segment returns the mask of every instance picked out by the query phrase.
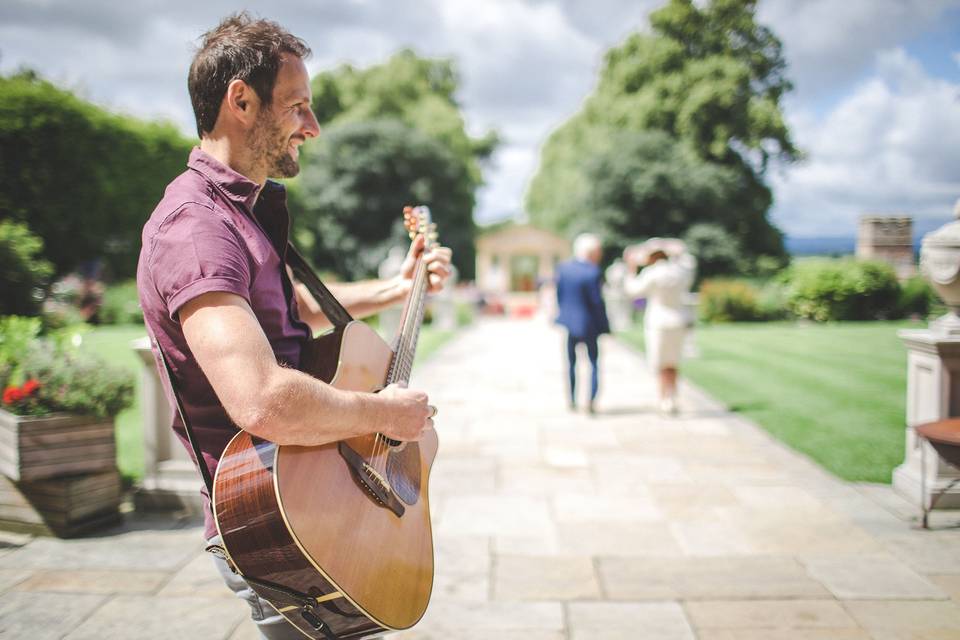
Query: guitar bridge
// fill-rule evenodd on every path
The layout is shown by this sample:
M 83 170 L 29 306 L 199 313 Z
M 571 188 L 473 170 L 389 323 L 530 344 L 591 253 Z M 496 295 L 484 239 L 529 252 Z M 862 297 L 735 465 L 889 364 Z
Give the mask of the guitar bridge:
M 392 511 L 398 517 L 402 517 L 405 512 L 405 508 L 395 494 L 389 482 L 345 442 L 341 441 L 338 445 L 338 449 L 350 468 L 355 479 L 377 504 Z
M 387 479 L 383 477 L 380 473 L 367 463 L 363 463 L 363 470 L 371 481 L 377 485 L 385 493 L 391 494 L 393 491 Z

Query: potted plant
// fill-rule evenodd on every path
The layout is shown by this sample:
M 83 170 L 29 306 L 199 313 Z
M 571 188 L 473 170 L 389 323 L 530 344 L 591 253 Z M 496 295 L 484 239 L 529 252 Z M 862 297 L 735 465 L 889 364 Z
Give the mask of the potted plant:
M 109 511 L 115 516 L 120 494 L 119 475 L 116 470 L 114 416 L 132 402 L 133 380 L 131 375 L 77 349 L 73 332 L 62 332 L 40 338 L 40 322 L 37 318 L 0 317 L 0 389 L 0 472 L 10 480 L 0 484 L 0 521 L 39 521 L 57 533 L 74 530 L 74 526 L 92 514 Z

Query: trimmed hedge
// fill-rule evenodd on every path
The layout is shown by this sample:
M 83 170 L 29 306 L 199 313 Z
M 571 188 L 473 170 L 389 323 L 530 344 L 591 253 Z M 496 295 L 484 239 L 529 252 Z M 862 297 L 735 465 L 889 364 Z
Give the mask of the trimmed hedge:
M 840 259 L 814 259 L 797 262 L 787 270 L 784 276 L 787 286 L 786 304 L 789 311 L 798 317 L 818 321 L 867 320 L 891 318 L 900 315 L 899 305 L 901 290 L 894 271 L 887 263 L 844 258 Z

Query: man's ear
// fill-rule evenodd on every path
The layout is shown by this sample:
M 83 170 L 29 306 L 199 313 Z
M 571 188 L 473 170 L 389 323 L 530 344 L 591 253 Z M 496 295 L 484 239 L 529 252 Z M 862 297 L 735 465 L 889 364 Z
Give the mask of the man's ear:
M 256 118 L 260 105 L 259 98 L 254 90 L 242 80 L 234 79 L 228 85 L 220 112 L 227 111 L 232 119 L 245 126 L 252 126 Z

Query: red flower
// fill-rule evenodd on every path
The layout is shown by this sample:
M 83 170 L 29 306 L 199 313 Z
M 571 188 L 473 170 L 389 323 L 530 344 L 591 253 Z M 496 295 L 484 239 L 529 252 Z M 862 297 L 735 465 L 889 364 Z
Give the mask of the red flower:
M 21 386 L 21 390 L 25 396 L 30 396 L 40 388 L 41 384 L 38 380 L 34 379 L 29 379 Z
M 22 400 L 24 396 L 23 392 L 20 388 L 11 385 L 4 390 L 3 397 L 4 404 L 12 405 Z

